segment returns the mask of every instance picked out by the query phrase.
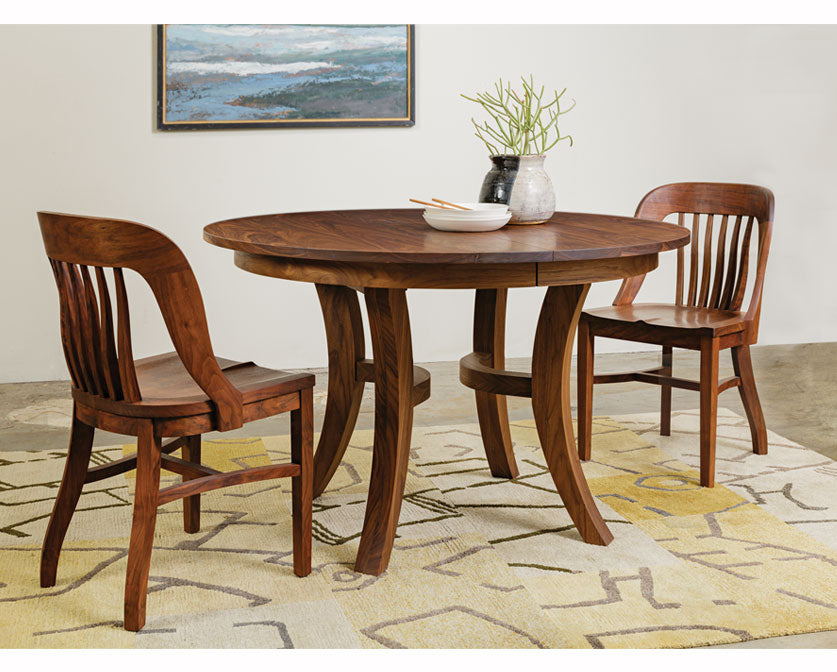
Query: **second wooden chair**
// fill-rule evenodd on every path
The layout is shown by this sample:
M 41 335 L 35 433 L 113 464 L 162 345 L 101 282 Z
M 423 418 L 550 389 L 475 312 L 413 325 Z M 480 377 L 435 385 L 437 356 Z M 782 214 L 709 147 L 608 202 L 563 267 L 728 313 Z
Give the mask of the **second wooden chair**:
M 293 564 L 295 574 L 306 577 L 311 568 L 313 399 L 314 376 L 266 369 L 253 365 L 214 357 L 199 287 L 186 258 L 175 244 L 155 229 L 125 221 L 40 212 L 39 219 L 44 243 L 58 287 L 63 348 L 72 383 L 74 406 L 70 442 L 65 470 L 43 544 L 41 560 L 41 587 L 54 586 L 61 547 L 84 485 L 135 469 L 137 473 L 124 602 L 124 627 L 136 632 L 145 624 L 147 582 L 158 506 L 183 498 L 184 531 L 194 534 L 200 527 L 200 493 L 231 485 L 282 477 L 292 478 Z M 291 462 L 222 473 L 201 464 L 201 433 L 232 430 L 247 422 L 285 412 L 291 412 Z M 125 268 L 137 271 L 152 288 L 176 352 L 138 360 L 133 359 L 127 295 L 123 274 Z M 137 454 L 108 464 L 89 467 L 95 428 L 138 437 Z M 159 490 L 161 468 L 181 475 L 184 482 Z M 111 268 L 113 284 L 110 288 L 105 268 Z M 180 448 L 182 459 L 170 454 Z M 163 437 L 176 437 L 165 444 Z
M 660 434 L 670 435 L 672 387 L 700 391 L 700 485 L 714 486 L 718 393 L 738 386 L 750 428 L 754 453 L 767 454 L 766 430 L 753 374 L 749 348 L 757 339 L 766 264 L 771 238 L 774 198 L 768 189 L 750 185 L 707 183 L 679 183 L 658 187 L 642 198 L 635 217 L 660 221 L 675 213 L 681 226 L 692 225 L 688 279 L 685 274 L 684 248 L 678 249 L 675 300 L 674 304 L 634 304 L 634 300 L 643 282 L 645 275 L 625 279 L 611 307 L 583 311 L 579 322 L 578 337 L 578 446 L 581 459 L 588 460 L 591 455 L 592 401 L 594 384 L 639 381 L 662 386 Z M 593 375 L 594 340 L 596 336 L 662 345 L 662 366 L 638 372 Z M 673 347 L 700 351 L 700 381 L 672 377 Z M 735 375 L 719 382 L 719 350 L 730 349 Z M 749 298 L 746 311 L 742 310 L 749 283 Z

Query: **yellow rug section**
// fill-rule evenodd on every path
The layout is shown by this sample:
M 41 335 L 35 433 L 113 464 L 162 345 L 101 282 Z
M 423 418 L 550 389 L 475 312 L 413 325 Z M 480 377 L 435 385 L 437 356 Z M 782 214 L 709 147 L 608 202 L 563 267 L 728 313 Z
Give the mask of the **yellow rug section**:
M 583 466 L 599 507 L 616 539 L 607 548 L 583 544 L 555 491 L 531 420 L 511 425 L 521 475 L 515 480 L 494 479 L 488 470 L 477 425 L 414 428 L 405 498 L 390 567 L 382 577 L 371 577 L 353 572 L 371 465 L 372 431 L 357 431 L 330 489 L 314 505 L 313 572 L 303 580 L 292 574 L 289 481 L 262 482 L 204 494 L 201 533 L 184 534 L 179 501 L 160 508 L 149 582 L 147 626 L 138 634 L 122 630 L 122 602 L 134 480 L 132 473 L 86 486 L 62 552 L 56 587 L 42 590 L 38 584 L 39 547 L 63 469 L 63 453 L 0 452 L 0 647 L 255 648 L 355 647 L 376 648 L 461 647 L 546 648 L 690 647 L 837 628 L 837 464 L 772 433 L 767 457 L 751 454 L 746 420 L 720 410 L 716 488 L 698 487 L 698 412 L 675 413 L 671 437 L 659 437 L 656 414 L 595 419 L 592 460 Z M 203 457 L 212 468 L 227 470 L 289 460 L 288 437 L 205 441 Z M 96 464 L 121 457 L 130 445 L 95 450 Z

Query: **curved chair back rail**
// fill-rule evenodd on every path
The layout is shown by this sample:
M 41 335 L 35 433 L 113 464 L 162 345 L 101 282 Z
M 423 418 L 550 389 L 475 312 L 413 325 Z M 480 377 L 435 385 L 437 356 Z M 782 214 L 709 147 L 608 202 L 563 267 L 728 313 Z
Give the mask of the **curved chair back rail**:
M 177 354 L 191 377 L 212 401 L 217 410 L 218 428 L 223 431 L 243 425 L 243 396 L 223 373 L 213 353 L 200 290 L 189 263 L 179 248 L 163 234 L 149 227 L 128 221 L 45 212 L 39 212 L 38 217 L 45 247 L 59 291 L 61 329 L 64 352 L 74 388 L 87 394 L 129 404 L 142 401 L 132 353 L 129 308 L 123 273 L 125 268 L 138 272 L 149 285 L 158 304 Z M 105 270 L 112 269 L 112 289 Z M 115 298 L 116 310 L 112 305 L 111 295 Z
M 676 213 L 678 224 L 691 230 L 691 241 L 688 246 L 678 249 L 675 294 L 675 305 L 742 312 L 750 274 L 755 273 L 745 314 L 748 342 L 756 342 L 763 289 L 763 283 L 772 232 L 774 197 L 769 189 L 755 185 L 708 183 L 676 183 L 658 187 L 647 194 L 638 205 L 635 216 L 644 219 L 662 220 Z M 646 275 L 638 275 L 624 280 L 612 305 L 628 305 L 634 302 Z M 751 249 L 755 245 L 756 259 L 751 259 Z M 685 257 L 688 252 L 689 258 L 687 278 Z

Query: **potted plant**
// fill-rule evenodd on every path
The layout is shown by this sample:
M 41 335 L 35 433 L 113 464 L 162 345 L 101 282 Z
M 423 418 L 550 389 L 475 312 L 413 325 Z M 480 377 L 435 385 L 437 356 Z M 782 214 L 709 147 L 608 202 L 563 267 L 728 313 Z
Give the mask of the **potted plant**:
M 558 126 L 559 117 L 575 108 L 575 100 L 568 108 L 562 108 L 562 97 L 567 90 L 557 91 L 549 102 L 544 102 L 545 86 L 537 90 L 532 76 L 528 79 L 521 77 L 522 90 L 519 94 L 501 79 L 495 84 L 494 91 L 478 93 L 471 97 L 461 94 L 463 98 L 481 105 L 494 122 L 484 121 L 480 124 L 472 118 L 477 136 L 484 142 L 491 153 L 492 168 L 485 177 L 479 196 L 479 202 L 508 204 L 512 215 L 509 224 L 536 224 L 548 221 L 555 209 L 555 198 L 552 184 L 543 166 L 546 153 L 561 141 L 568 139 L 571 147 L 573 142 L 571 135 L 561 135 Z

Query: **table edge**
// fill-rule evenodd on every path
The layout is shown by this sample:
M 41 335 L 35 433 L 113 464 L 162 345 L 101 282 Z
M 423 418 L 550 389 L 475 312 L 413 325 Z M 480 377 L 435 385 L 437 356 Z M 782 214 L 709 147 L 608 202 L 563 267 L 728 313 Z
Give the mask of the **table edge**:
M 216 235 L 208 229 L 221 221 L 207 225 L 203 230 L 203 239 L 214 246 L 257 255 L 299 259 L 353 263 L 367 263 L 384 265 L 392 263 L 435 264 L 503 264 L 571 261 L 588 261 L 641 256 L 674 250 L 688 244 L 692 234 L 685 228 L 682 236 L 673 240 L 612 248 L 591 248 L 561 252 L 555 250 L 476 253 L 415 252 L 409 253 L 382 252 L 361 250 L 355 251 L 314 250 L 308 248 L 271 246 L 241 241 L 233 241 L 228 238 Z M 382 254 L 388 255 L 386 260 L 380 260 Z
M 238 268 L 257 275 L 301 282 L 326 285 L 415 289 L 472 289 L 550 286 L 584 284 L 622 279 L 651 272 L 658 266 L 658 253 L 606 259 L 466 265 L 462 264 L 434 264 L 392 263 L 384 264 L 291 258 L 235 251 L 234 262 Z

